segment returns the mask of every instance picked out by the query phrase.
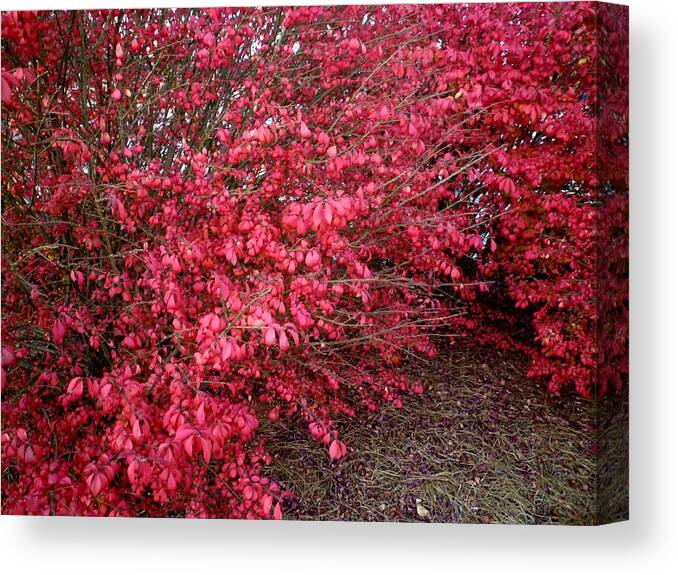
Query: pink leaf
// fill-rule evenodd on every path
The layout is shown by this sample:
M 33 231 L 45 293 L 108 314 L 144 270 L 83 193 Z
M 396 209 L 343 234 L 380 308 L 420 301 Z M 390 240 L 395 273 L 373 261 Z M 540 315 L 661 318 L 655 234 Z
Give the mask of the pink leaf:
M 135 420 L 133 427 L 132 434 L 135 439 L 140 439 L 142 434 L 141 433 L 140 424 L 138 420 Z
M 181 426 L 177 431 L 174 438 L 178 441 L 182 441 L 191 435 L 195 433 L 194 429 L 189 425 L 186 424 Z
M 64 336 L 66 332 L 64 324 L 61 320 L 57 320 L 54 324 L 52 328 L 52 333 L 54 341 L 59 346 L 63 341 Z
M 272 327 L 268 327 L 265 333 L 265 336 L 264 341 L 265 345 L 270 346 L 274 345 L 274 344 L 276 340 L 276 336 L 275 329 Z
M 209 464 L 211 459 L 212 447 L 211 441 L 205 438 L 200 438 L 202 449 L 203 455 L 206 463 Z
M 346 453 L 346 449 L 344 444 L 338 440 L 334 439 L 330 444 L 329 449 L 330 460 L 339 460 Z
M 127 476 L 130 482 L 130 483 L 134 484 L 135 483 L 136 473 L 139 463 L 135 458 L 129 465 L 127 469 Z
M 16 362 L 16 357 L 14 352 L 12 348 L 8 346 L 2 346 L 2 367 L 9 367 L 13 366 Z
M 196 419 L 199 425 L 204 425 L 205 421 L 205 409 L 204 402 L 200 404 L 200 405 L 196 411 Z
M 101 490 L 102 486 L 102 481 L 99 473 L 95 473 L 91 481 L 90 488 L 92 494 L 96 497 Z
M 11 88 L 8 82 L 7 82 L 3 76 L 0 80 L 1 84 L 1 99 L 2 103 L 7 104 L 12 101 L 12 97 Z
M 327 224 L 329 225 L 332 223 L 333 213 L 331 205 L 329 203 L 325 203 L 324 206 L 324 218 Z
M 183 441 L 183 446 L 186 453 L 189 457 L 192 457 L 193 453 L 193 437 L 192 435 L 188 437 Z
M 279 337 L 279 342 L 280 350 L 284 352 L 288 350 L 289 350 L 289 344 L 288 339 L 284 331 L 281 331 Z

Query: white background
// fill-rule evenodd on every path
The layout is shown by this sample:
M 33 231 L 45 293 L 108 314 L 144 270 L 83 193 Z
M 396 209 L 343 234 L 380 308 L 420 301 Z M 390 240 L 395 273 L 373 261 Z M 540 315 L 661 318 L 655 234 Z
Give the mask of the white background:
M 595 528 L 569 527 L 422 525 L 153 520 L 0 517 L 0 564 L 7 573 L 25 573 L 37 570 L 53 573 L 87 574 L 156 572 L 285 572 L 325 574 L 358 572 L 419 573 L 448 571 L 504 573 L 666 573 L 678 570 L 677 441 L 678 404 L 676 282 L 678 211 L 678 156 L 677 135 L 678 13 L 676 1 L 634 0 L 631 4 L 631 482 L 631 520 L 623 524 Z M 0 0 L 1 10 L 39 8 L 142 7 L 176 5 L 223 5 L 227 2 L 73 0 L 69 2 Z

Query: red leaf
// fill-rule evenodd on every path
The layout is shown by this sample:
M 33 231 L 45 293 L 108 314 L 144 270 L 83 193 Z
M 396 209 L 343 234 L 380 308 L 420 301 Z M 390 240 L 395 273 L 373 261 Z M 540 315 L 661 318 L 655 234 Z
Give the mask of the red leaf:
M 192 435 L 188 437 L 183 441 L 183 446 L 186 453 L 189 457 L 191 457 L 193 453 L 193 437 Z
M 273 497 L 269 494 L 265 494 L 262 498 L 262 510 L 264 514 L 264 515 L 268 515 L 270 512 L 272 505 L 273 501 Z

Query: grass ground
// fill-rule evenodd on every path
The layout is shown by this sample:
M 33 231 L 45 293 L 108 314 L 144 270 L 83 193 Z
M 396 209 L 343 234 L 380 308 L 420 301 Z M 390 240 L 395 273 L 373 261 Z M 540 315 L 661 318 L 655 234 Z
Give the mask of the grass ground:
M 285 507 L 286 518 L 308 520 L 461 522 L 470 523 L 587 524 L 595 521 L 594 487 L 596 479 L 593 402 L 573 397 L 557 398 L 547 395 L 543 386 L 526 378 L 527 361 L 512 353 L 458 347 L 425 366 L 407 366 L 428 384 L 424 397 L 409 398 L 400 410 L 390 406 L 379 412 L 337 422 L 350 453 L 344 459 L 331 464 L 325 448 L 311 441 L 302 426 L 280 423 L 268 425 L 264 430 L 274 462 L 266 473 L 295 494 Z

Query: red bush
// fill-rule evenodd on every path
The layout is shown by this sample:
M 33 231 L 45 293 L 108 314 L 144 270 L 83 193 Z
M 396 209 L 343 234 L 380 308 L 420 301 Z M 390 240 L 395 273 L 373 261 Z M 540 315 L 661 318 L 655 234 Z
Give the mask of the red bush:
M 587 396 L 599 364 L 598 333 L 623 329 L 623 319 L 601 326 L 596 318 L 600 200 L 603 186 L 623 193 L 624 153 L 611 152 L 616 167 L 605 182 L 597 180 L 595 129 L 600 90 L 596 83 L 597 9 L 593 4 L 531 5 L 411 6 L 8 13 L 3 17 L 2 126 L 3 236 L 3 511 L 9 513 L 279 518 L 286 493 L 260 474 L 268 456 L 256 433 L 261 419 L 293 418 L 307 425 L 312 438 L 327 445 L 329 459 L 340 459 L 348 451 L 332 418 L 424 391 L 421 382 L 407 380 L 395 368 L 408 354 L 436 354 L 434 339 L 469 329 L 476 340 L 523 346 L 535 356 L 532 375 L 549 375 L 553 392 L 569 382 Z M 614 254 L 624 254 L 624 202 L 610 202 L 609 233 L 622 239 Z M 615 309 L 624 310 L 623 256 L 609 272 Z M 527 341 L 495 327 L 519 323 L 514 307 L 528 310 Z M 625 123 L 625 100 L 612 102 L 612 127 Z M 612 150 L 625 147 L 623 129 L 609 141 Z M 607 357 L 624 357 L 623 338 Z M 621 87 L 625 71 L 614 69 Z

